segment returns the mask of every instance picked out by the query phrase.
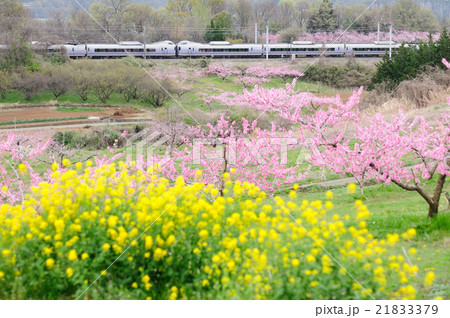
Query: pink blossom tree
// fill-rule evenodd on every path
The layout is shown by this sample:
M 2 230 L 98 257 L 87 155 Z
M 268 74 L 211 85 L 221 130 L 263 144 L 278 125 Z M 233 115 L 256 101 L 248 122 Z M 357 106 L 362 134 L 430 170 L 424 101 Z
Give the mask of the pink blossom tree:
M 6 136 L 6 140 L 0 142 L 0 204 L 7 203 L 14 204 L 23 201 L 26 194 L 32 186 L 37 185 L 44 180 L 40 173 L 35 172 L 29 161 L 44 152 L 49 145 L 50 140 L 43 144 L 37 139 L 11 133 Z
M 264 77 L 258 77 L 246 76 L 238 75 L 234 80 L 234 82 L 242 84 L 244 88 L 246 88 L 250 86 L 260 85 L 260 84 L 269 82 L 269 79 L 268 79 Z
M 152 153 L 150 158 L 142 154 L 136 160 L 141 168 L 152 166 L 156 164 L 161 174 L 171 180 L 175 180 L 180 175 L 189 183 L 201 181 L 216 186 L 221 192 L 224 188 L 224 181 L 222 177 L 225 173 L 229 173 L 232 180 L 243 182 L 252 182 L 264 190 L 271 191 L 283 185 L 291 184 L 303 178 L 308 171 L 300 171 L 300 167 L 297 163 L 289 165 L 287 161 L 287 150 L 303 142 L 302 138 L 294 137 L 293 132 L 280 129 L 273 125 L 270 131 L 256 128 L 256 121 L 251 124 L 243 117 L 240 126 L 222 113 L 220 119 L 214 124 L 209 124 L 205 127 L 193 127 L 190 132 L 186 134 L 190 138 L 184 138 L 184 149 L 175 149 L 169 154 L 161 155 Z
M 246 69 L 246 75 L 254 76 L 264 78 L 282 78 L 286 82 L 295 78 L 304 76 L 304 74 L 287 66 L 275 67 L 268 67 L 254 66 Z
M 265 89 L 257 86 L 250 92 L 245 90 L 243 94 L 233 94 L 211 97 L 211 99 L 227 104 L 251 107 L 263 112 L 270 111 L 301 125 L 300 135 L 309 135 L 307 139 L 311 155 L 311 164 L 324 167 L 340 174 L 351 173 L 362 187 L 366 178 L 374 178 L 387 184 L 391 182 L 405 190 L 417 192 L 429 205 L 428 217 L 437 216 L 440 197 L 447 177 L 450 173 L 450 133 L 449 116 L 445 115 L 431 123 L 427 122 L 423 117 L 417 116 L 411 120 L 401 112 L 390 121 L 384 119 L 380 113 L 370 117 L 360 116 L 357 106 L 362 89 L 355 91 L 347 102 L 343 103 L 337 95 L 335 99 L 315 99 L 307 93 L 299 93 L 294 90 L 295 80 L 292 85 L 287 84 L 285 89 Z M 437 174 L 437 180 L 433 191 L 429 194 L 425 188 L 425 182 L 430 180 Z M 415 161 L 414 165 L 406 166 L 404 160 L 406 156 Z
M 225 80 L 225 78 L 235 75 L 237 75 L 241 72 L 233 70 L 223 65 L 209 65 L 208 69 L 204 72 L 209 76 L 214 75 L 220 78 L 222 78 L 222 80 Z

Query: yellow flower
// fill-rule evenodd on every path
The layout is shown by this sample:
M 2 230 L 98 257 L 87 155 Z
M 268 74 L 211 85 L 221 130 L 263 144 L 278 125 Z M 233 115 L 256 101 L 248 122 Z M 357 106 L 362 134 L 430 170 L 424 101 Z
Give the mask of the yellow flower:
M 74 272 L 72 268 L 70 267 L 66 269 L 66 273 L 69 278 L 72 277 Z
M 5 275 L 3 271 L 0 271 L 0 279 L 4 277 Z
M 82 253 L 81 258 L 83 260 L 88 259 L 86 258 L 90 258 L 89 257 L 88 253 Z
M 102 249 L 106 251 L 110 249 L 111 245 L 110 247 L 110 244 L 106 243 L 104 245 L 103 243 Z
M 432 285 L 434 280 L 435 276 L 434 272 L 428 272 L 425 277 L 424 284 L 428 287 Z
M 2 256 L 5 258 L 9 257 L 11 254 L 11 250 L 7 249 L 3 249 L 5 250 L 2 250 Z
M 307 263 L 308 262 L 315 262 L 316 260 L 316 259 L 313 255 L 309 254 L 306 256 Z
M 176 300 L 177 298 L 177 293 L 172 292 L 169 297 L 169 300 Z
M 207 279 L 203 279 L 202 283 L 202 287 L 208 286 L 209 285 L 209 281 Z
M 139 287 L 138 286 L 137 282 L 133 282 L 131 286 L 131 287 L 135 289 Z
M 155 249 L 154 254 L 153 256 L 156 261 L 157 261 L 163 258 L 167 255 L 167 251 L 166 250 L 162 250 L 162 249 L 158 247 L 158 248 Z
M 46 267 L 50 269 L 53 268 L 53 267 L 55 263 L 54 259 L 50 258 L 49 257 L 46 261 Z
M 143 284 L 144 283 L 148 283 L 150 280 L 150 279 L 149 275 L 145 275 L 142 279 Z
M 19 172 L 23 173 L 22 174 L 26 172 L 27 171 L 27 167 L 22 163 L 20 164 L 19 164 L 18 168 Z
M 409 251 L 409 252 L 411 255 L 415 255 L 417 252 L 418 251 L 414 248 L 410 248 Z
M 167 239 L 166 242 L 167 246 L 171 246 L 171 245 L 175 244 L 176 240 L 174 235 L 170 235 Z
M 76 251 L 76 250 L 73 249 L 69 251 L 68 255 L 68 259 L 71 261 L 76 261 L 78 259 L 78 255 Z
M 293 186 L 293 190 L 298 190 L 299 189 L 299 185 L 298 184 L 294 184 Z
M 153 240 L 152 236 L 149 236 L 149 235 L 145 237 L 145 249 L 147 250 L 151 249 L 151 248 L 153 244 Z
M 195 180 L 200 181 L 201 181 L 202 176 L 202 172 L 201 170 L 197 170 L 194 175 L 195 179 Z
M 356 189 L 356 185 L 354 183 L 350 183 L 347 188 L 348 193 L 353 194 L 355 193 Z
M 66 167 L 70 165 L 70 161 L 66 158 L 64 160 L 63 158 L 62 164 L 65 168 Z
M 205 230 L 201 230 L 199 233 L 199 235 L 202 240 L 206 240 L 208 238 L 209 234 L 209 232 L 208 231 L 204 229 Z
M 414 238 L 417 232 L 414 228 L 411 228 L 406 232 L 408 236 L 410 239 Z
M 292 265 L 292 266 L 296 267 L 300 265 L 300 263 L 299 259 L 293 259 L 291 263 Z
M 332 199 L 333 197 L 333 192 L 331 191 L 327 191 L 326 194 L 325 194 L 328 199 Z
M 313 288 L 318 286 L 320 284 L 316 281 L 314 281 L 310 283 L 310 286 L 313 287 Z

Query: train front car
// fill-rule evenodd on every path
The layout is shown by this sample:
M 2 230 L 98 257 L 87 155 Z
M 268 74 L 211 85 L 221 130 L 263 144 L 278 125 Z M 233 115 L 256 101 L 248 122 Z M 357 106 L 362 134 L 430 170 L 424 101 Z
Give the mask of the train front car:
M 146 50 L 145 58 L 149 59 L 150 58 L 175 58 L 176 56 L 176 45 L 171 41 L 166 40 L 168 41 L 164 41 L 148 44 L 145 45 L 145 52 Z
M 384 42 L 364 43 L 350 43 L 345 45 L 348 49 L 348 54 L 353 54 L 359 57 L 380 57 L 389 52 L 390 48 L 394 54 L 401 45 L 395 42 L 383 41 Z
M 181 41 L 177 46 L 177 51 L 178 57 L 203 57 L 207 58 L 211 57 L 230 58 L 261 58 L 263 51 L 263 46 L 260 44 L 231 44 L 230 42 L 222 41 L 215 41 L 208 43 L 201 43 L 186 41 Z

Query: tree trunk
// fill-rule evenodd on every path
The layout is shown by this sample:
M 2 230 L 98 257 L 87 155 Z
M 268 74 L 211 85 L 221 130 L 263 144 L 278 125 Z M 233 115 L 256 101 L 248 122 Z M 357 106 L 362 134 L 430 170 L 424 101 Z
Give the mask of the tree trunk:
M 432 199 L 432 203 L 429 203 L 429 208 L 428 217 L 432 218 L 436 216 L 437 216 L 438 212 L 440 197 L 445 183 L 446 175 L 444 174 L 440 174 L 438 178 L 438 179 L 434 193 Z

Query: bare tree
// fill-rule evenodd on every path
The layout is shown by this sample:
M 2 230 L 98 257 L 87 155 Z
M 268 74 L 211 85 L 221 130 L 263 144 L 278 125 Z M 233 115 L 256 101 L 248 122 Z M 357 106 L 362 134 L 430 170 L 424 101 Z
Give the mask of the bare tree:
M 295 5 L 293 1 L 294 0 L 281 0 L 278 4 L 277 17 L 277 21 L 279 26 L 283 29 L 288 27 L 292 25 L 294 12 L 295 10 Z
M 238 32 L 244 36 L 246 31 L 245 29 L 250 27 L 253 22 L 253 4 L 251 0 L 233 0 L 231 3 L 231 9 L 233 18 L 235 23 L 238 28 Z
M 255 22 L 259 24 L 262 28 L 268 25 L 269 25 L 270 21 L 274 16 L 276 12 L 277 2 L 276 0 L 260 0 L 254 2 L 254 10 Z
M 14 87 L 21 92 L 22 92 L 26 100 L 29 101 L 34 97 L 38 95 L 39 93 L 47 88 L 46 78 L 43 74 L 39 73 L 29 73 L 25 72 L 23 75 L 16 78 L 15 81 Z
M 73 84 L 73 80 L 72 76 L 68 73 L 66 68 L 61 67 L 55 67 L 50 70 L 48 74 L 47 85 L 49 90 L 52 91 L 53 95 L 57 98 L 62 95 L 66 93 L 68 90 L 72 88 Z

